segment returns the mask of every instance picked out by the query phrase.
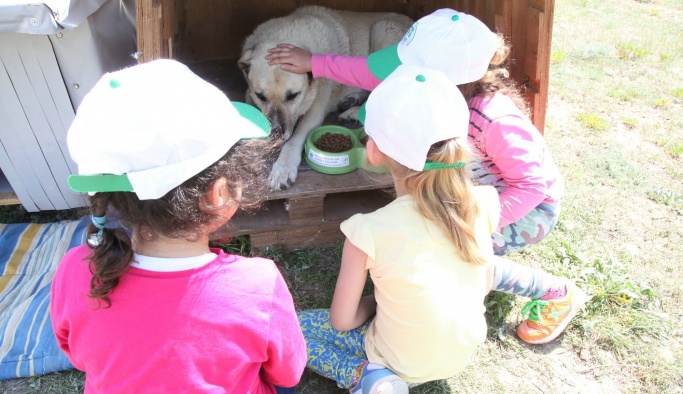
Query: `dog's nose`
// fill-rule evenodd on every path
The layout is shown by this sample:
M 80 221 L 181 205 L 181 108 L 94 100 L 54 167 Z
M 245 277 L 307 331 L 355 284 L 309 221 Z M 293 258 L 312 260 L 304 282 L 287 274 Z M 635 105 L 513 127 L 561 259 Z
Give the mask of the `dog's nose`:
M 276 135 L 281 136 L 283 132 L 282 128 L 279 124 L 275 124 L 271 122 L 271 127 L 272 125 L 271 132 L 271 133 Z
M 279 117 L 276 111 L 268 116 L 271 126 L 271 133 L 280 136 L 284 133 L 283 128 L 280 122 L 280 115 Z

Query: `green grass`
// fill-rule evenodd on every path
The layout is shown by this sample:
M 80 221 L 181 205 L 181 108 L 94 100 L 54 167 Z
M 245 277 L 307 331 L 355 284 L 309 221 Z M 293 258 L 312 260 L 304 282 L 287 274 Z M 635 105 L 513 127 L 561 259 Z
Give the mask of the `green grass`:
M 551 51 L 551 54 L 550 59 L 551 63 L 559 63 L 565 60 L 566 54 L 564 51 L 560 50 L 555 50 L 557 51 Z
M 598 131 L 606 130 L 608 128 L 608 124 L 606 120 L 599 116 L 591 113 L 579 113 L 578 116 L 586 128 Z
M 667 151 L 674 156 L 678 156 L 679 157 L 683 156 L 683 143 L 675 143 L 667 147 Z
M 631 118 L 624 118 L 623 121 L 624 125 L 625 125 L 630 129 L 632 129 L 638 126 L 639 123 L 637 119 Z
M 678 194 L 670 190 L 661 188 L 656 188 L 649 193 L 650 198 L 659 203 L 664 205 L 683 209 L 683 195 Z
M 638 97 L 638 91 L 632 88 L 626 89 L 611 89 L 607 92 L 609 96 L 617 99 L 623 102 L 630 102 Z
M 21 205 L 0 205 L 0 223 L 4 223 L 8 224 L 13 223 L 46 223 L 67 220 L 74 220 L 79 218 L 86 214 L 86 210 L 81 208 L 66 210 L 45 211 L 33 212 L 29 212 Z
M 616 44 L 617 55 L 619 59 L 624 60 L 640 60 L 651 52 L 650 49 L 645 47 L 641 44 L 633 42 L 620 42 Z

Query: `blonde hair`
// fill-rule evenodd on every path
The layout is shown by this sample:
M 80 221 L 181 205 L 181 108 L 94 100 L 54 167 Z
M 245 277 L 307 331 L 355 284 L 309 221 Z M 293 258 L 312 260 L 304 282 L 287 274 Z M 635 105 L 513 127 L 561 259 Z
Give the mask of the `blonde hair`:
M 510 97 L 515 104 L 526 116 L 530 116 L 530 112 L 529 105 L 522 91 L 510 77 L 507 67 L 508 59 L 511 51 L 511 47 L 501 33 L 497 33 L 498 46 L 489 64 L 488 70 L 480 80 L 458 86 L 466 101 L 469 103 L 471 99 L 477 96 L 491 96 L 497 93 L 501 93 Z
M 413 197 L 416 209 L 427 219 L 435 223 L 444 231 L 455 246 L 461 260 L 477 265 L 481 265 L 487 262 L 476 240 L 474 225 L 479 212 L 473 192 L 473 184 L 467 167 L 447 169 L 422 171 L 416 171 L 403 166 L 384 154 L 385 164 L 390 170 L 397 182 L 402 182 L 408 194 Z M 460 161 L 468 163 L 471 159 L 472 153 L 467 140 L 463 137 L 443 141 L 433 144 L 427 156 L 427 160 L 443 163 L 454 163 Z

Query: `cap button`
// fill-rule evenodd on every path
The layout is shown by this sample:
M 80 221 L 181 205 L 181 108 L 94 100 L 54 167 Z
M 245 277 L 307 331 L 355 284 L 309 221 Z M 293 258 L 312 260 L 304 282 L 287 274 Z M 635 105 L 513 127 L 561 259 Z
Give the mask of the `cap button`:
M 423 75 L 421 74 L 416 76 L 416 80 L 419 82 L 424 82 L 426 81 L 426 77 Z
M 457 15 L 453 15 L 451 19 L 453 20 L 451 21 L 457 21 L 459 20 L 459 16 Z
M 113 89 L 115 89 L 121 86 L 121 82 L 116 79 L 112 78 L 110 81 L 110 87 Z

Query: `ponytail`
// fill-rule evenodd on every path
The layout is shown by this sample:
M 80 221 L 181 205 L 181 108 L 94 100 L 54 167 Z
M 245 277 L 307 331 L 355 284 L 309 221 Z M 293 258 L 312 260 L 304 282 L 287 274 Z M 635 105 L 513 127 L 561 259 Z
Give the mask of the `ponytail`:
M 108 222 L 107 213 L 110 202 L 118 193 L 98 193 L 90 197 L 91 213 L 93 220 L 88 229 L 88 243 L 93 249 L 93 253 L 90 258 L 89 268 L 92 275 L 89 296 L 105 303 L 108 308 L 111 304 L 109 297 L 133 260 L 132 242 L 128 233 L 122 228 L 113 226 Z
M 438 225 L 447 235 L 456 248 L 460 257 L 464 261 L 477 265 L 488 262 L 477 242 L 475 231 L 475 222 L 479 212 L 474 195 L 474 186 L 470 177 L 468 168 L 456 168 L 422 171 L 414 171 L 403 167 L 405 172 L 403 176 L 406 190 L 414 199 L 416 208 L 424 217 Z M 428 155 L 427 159 L 439 163 L 454 163 L 460 161 L 467 162 L 471 161 L 471 151 L 465 138 L 456 138 L 434 144 Z

